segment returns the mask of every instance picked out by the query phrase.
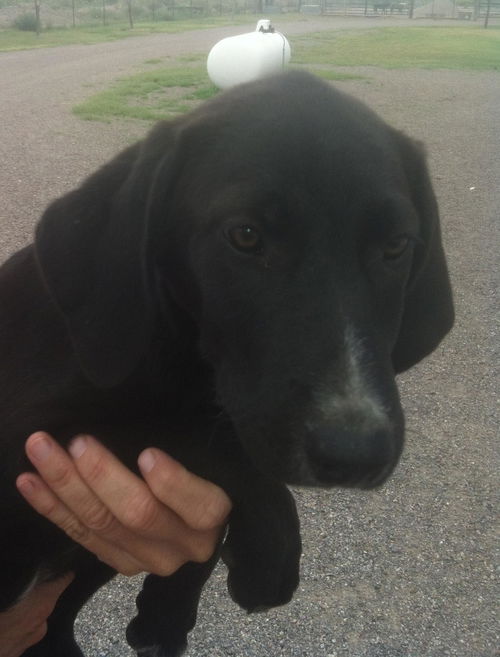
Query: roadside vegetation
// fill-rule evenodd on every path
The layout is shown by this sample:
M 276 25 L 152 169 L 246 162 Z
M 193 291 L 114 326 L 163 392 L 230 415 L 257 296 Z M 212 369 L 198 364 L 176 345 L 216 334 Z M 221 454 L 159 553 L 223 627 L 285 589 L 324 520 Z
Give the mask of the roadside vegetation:
M 360 75 L 358 67 L 409 68 L 479 70 L 500 70 L 500 30 L 485 31 L 472 26 L 443 28 L 434 27 L 392 28 L 378 28 L 367 30 L 325 32 L 291 38 L 292 66 L 309 70 L 322 77 L 331 80 L 345 80 L 365 78 L 369 83 L 369 68 Z M 118 119 L 136 119 L 152 121 L 186 112 L 201 101 L 216 94 L 217 90 L 210 82 L 205 67 L 206 53 L 179 58 L 174 62 L 158 59 L 143 63 L 144 71 L 119 80 L 108 89 L 92 96 L 73 109 L 82 119 L 107 121 Z
M 375 66 L 385 68 L 413 68 L 436 69 L 441 68 L 463 70 L 500 70 L 500 29 L 485 30 L 476 25 L 463 27 L 451 25 L 447 27 L 391 27 L 366 30 L 325 32 L 307 35 L 294 40 L 293 59 L 294 63 L 330 66 L 333 61 L 338 66 Z
M 38 36 L 34 30 L 12 29 L 0 29 L 0 51 L 9 51 L 70 45 L 91 45 L 97 43 L 107 42 L 159 33 L 172 34 L 192 30 L 212 28 L 251 22 L 254 17 L 242 16 L 233 17 L 229 16 L 218 16 L 205 18 L 135 23 L 133 29 L 127 22 L 122 22 L 105 25 L 88 25 L 73 27 L 63 27 L 43 29 Z M 19 17 L 20 22 L 29 25 L 33 24 L 34 17 L 29 14 L 24 14 Z
M 193 57 L 183 63 L 180 59 L 173 65 L 140 73 L 117 81 L 111 88 L 93 96 L 74 108 L 74 113 L 82 119 L 108 121 L 114 119 L 135 119 L 154 121 L 174 115 L 186 112 L 201 101 L 214 95 L 218 91 L 210 81 L 203 64 L 206 58 Z

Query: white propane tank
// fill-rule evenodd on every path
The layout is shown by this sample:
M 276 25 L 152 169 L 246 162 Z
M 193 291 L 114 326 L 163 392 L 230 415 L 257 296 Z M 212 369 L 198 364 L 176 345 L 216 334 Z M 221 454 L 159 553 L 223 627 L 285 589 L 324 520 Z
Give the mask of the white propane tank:
M 207 69 L 210 79 L 218 88 L 223 89 L 254 80 L 283 70 L 290 60 L 291 52 L 288 40 L 280 33 L 275 31 L 271 24 L 270 20 L 264 19 L 258 21 L 255 31 L 223 39 L 212 48 L 207 58 Z

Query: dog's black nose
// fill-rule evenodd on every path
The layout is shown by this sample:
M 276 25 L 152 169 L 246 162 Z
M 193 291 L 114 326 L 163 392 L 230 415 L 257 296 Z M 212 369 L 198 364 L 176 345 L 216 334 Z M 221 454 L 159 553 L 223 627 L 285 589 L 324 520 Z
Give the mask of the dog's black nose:
M 366 432 L 334 428 L 327 426 L 317 428 L 310 432 L 307 439 L 307 454 L 309 467 L 319 484 L 331 485 L 354 486 L 364 488 L 371 488 L 380 484 L 385 480 L 395 466 L 399 452 L 397 448 L 397 439 L 389 429 L 377 429 Z

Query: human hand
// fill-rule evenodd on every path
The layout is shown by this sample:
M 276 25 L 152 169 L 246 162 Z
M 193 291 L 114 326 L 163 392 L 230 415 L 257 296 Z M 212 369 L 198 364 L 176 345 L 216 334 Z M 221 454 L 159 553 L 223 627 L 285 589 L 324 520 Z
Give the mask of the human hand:
M 231 508 L 230 500 L 219 487 L 189 472 L 180 464 L 159 449 L 149 447 L 140 454 L 138 461 L 144 480 L 134 474 L 96 440 L 89 436 L 77 436 L 69 446 L 69 454 L 46 433 L 39 432 L 30 436 L 26 444 L 26 454 L 39 473 L 24 473 L 17 478 L 17 488 L 34 509 L 61 528 L 73 539 L 122 574 L 133 575 L 144 571 L 160 575 L 170 575 L 188 561 L 202 562 L 209 559 L 217 544 Z
M 14 606 L 7 611 L 0 613 L 0 657 L 20 657 L 28 648 L 37 643 L 45 636 L 47 629 L 47 619 L 52 612 L 59 597 L 73 579 L 73 574 L 69 574 L 61 578 L 51 582 L 44 583 L 39 585 Z

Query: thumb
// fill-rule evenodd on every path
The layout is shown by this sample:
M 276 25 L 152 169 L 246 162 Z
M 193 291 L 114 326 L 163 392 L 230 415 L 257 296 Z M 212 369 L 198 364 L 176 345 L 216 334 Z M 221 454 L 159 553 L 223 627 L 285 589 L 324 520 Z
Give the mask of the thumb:
M 68 573 L 63 576 L 55 580 L 49 582 L 45 582 L 37 586 L 33 592 L 33 596 L 45 601 L 50 604 L 53 609 L 59 597 L 74 579 L 74 573 Z

